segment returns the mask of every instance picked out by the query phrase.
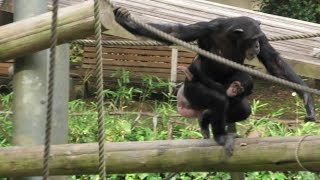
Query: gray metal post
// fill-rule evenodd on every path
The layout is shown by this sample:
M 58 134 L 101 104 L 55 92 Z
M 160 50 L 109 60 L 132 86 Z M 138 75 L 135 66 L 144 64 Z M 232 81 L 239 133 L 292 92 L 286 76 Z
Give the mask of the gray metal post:
M 13 104 L 13 145 L 25 146 L 44 143 L 46 112 L 47 90 L 47 79 L 49 56 L 48 50 L 44 50 L 39 52 L 22 57 L 15 60 L 14 69 L 15 74 L 13 80 L 14 95 Z M 66 143 L 67 139 L 67 106 L 69 90 L 69 64 L 68 45 L 63 45 L 58 48 L 57 58 L 58 60 L 56 68 L 54 104 L 53 106 L 54 110 L 53 118 L 52 142 L 56 144 L 62 143 Z M 43 0 L 15 0 L 14 5 L 14 20 L 16 21 L 47 12 L 47 1 Z M 40 180 L 42 177 L 20 177 L 14 179 L 25 180 Z M 50 178 L 53 179 L 66 179 L 64 178 Z
M 56 52 L 55 75 L 53 102 L 53 107 L 52 140 L 52 144 L 66 144 L 68 135 L 68 112 L 69 90 L 69 85 L 70 83 L 69 74 L 70 69 L 69 64 L 69 44 L 64 44 L 57 47 Z M 50 180 L 65 180 L 68 178 L 61 176 L 50 177 Z

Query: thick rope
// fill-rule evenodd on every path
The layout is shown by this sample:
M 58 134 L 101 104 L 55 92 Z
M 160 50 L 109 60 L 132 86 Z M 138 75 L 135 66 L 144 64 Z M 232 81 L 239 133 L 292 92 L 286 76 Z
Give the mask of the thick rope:
M 105 140 L 105 133 L 104 112 L 104 105 L 103 84 L 103 72 L 102 51 L 102 42 L 101 44 L 102 38 L 101 31 L 100 10 L 100 0 L 94 0 L 94 6 L 95 28 L 95 38 L 96 42 L 95 46 L 96 50 L 96 76 L 97 96 L 97 100 L 98 120 L 97 118 L 98 124 L 98 140 L 99 150 L 98 148 L 99 154 L 99 172 L 100 180 L 105 180 L 106 176 L 106 172 L 105 151 Z
M 218 62 L 229 66 L 235 69 L 246 72 L 252 75 L 271 81 L 280 84 L 285 85 L 289 87 L 297 90 L 301 90 L 307 92 L 315 94 L 320 95 L 320 90 L 314 89 L 294 83 L 290 82 L 286 80 L 275 77 L 268 74 L 262 73 L 260 72 L 244 66 L 235 62 L 231 61 L 227 59 L 211 53 L 211 52 L 206 51 L 196 46 L 188 44 L 188 43 L 174 37 L 149 25 L 144 23 L 132 16 L 130 16 L 131 20 L 136 23 L 140 26 L 149 31 L 164 39 L 173 43 L 184 47 L 188 49 L 196 52 L 201 55 L 211 59 Z
M 304 139 L 305 139 L 310 136 L 313 136 L 311 135 L 306 135 L 302 137 L 298 143 L 295 151 L 295 158 L 297 162 L 299 165 L 303 170 L 312 172 L 312 171 L 308 169 L 304 166 L 303 165 L 300 160 L 299 158 L 299 154 L 298 153 L 301 145 Z
M 126 45 L 131 46 L 160 46 L 167 45 L 167 44 L 156 41 L 146 40 L 148 41 L 142 41 L 124 40 L 113 40 L 109 41 L 102 41 L 102 44 L 105 45 L 110 45 L 119 46 L 117 45 L 124 46 Z M 302 39 L 309 38 L 320 37 L 320 33 L 318 32 L 316 33 L 303 34 L 291 35 L 276 36 L 268 37 L 269 42 L 270 41 L 280 41 L 298 39 Z M 79 40 L 76 40 L 73 42 L 86 45 L 92 45 L 92 47 L 95 43 L 95 41 L 94 40 L 90 40 L 83 39 Z M 198 44 L 195 42 L 193 42 L 189 44 Z
M 281 41 L 286 40 L 301 39 L 309 38 L 320 37 L 320 32 L 316 32 L 318 33 L 308 33 L 304 34 L 290 35 L 277 36 L 269 37 L 268 38 L 269 41 Z
M 47 108 L 47 113 L 46 126 L 45 143 L 43 167 L 43 180 L 47 180 L 49 177 L 49 164 L 50 148 L 51 142 L 52 120 L 53 116 L 52 118 L 53 110 L 52 112 L 53 104 L 53 100 L 54 78 L 55 70 L 56 54 L 57 36 L 57 32 L 58 8 L 59 0 L 54 0 L 53 3 L 52 18 L 51 31 L 50 44 L 51 44 L 50 48 L 50 52 L 49 73 L 48 91 Z
M 151 40 L 146 41 L 142 41 L 124 40 L 105 40 L 101 42 L 103 45 L 120 46 L 162 46 L 167 44 L 165 44 L 160 42 L 154 41 L 149 41 Z M 92 47 L 95 43 L 95 40 L 89 40 L 84 39 L 80 40 L 77 40 L 73 41 L 73 42 L 86 45 L 91 45 Z
M 4 0 L 0 0 L 0 6 L 1 8 L 4 2 Z

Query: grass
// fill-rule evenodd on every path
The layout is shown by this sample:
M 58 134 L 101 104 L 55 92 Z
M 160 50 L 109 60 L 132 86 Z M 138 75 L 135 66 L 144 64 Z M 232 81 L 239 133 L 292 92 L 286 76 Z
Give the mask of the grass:
M 123 112 L 116 115 L 110 115 L 106 114 L 105 118 L 106 134 L 106 142 L 166 140 L 169 136 L 173 139 L 198 139 L 202 138 L 196 121 L 180 117 L 169 116 L 176 113 L 176 108 L 175 97 L 169 93 L 169 83 L 155 77 L 149 76 L 144 77 L 142 87 L 129 87 L 130 79 L 130 74 L 127 72 L 121 72 L 115 75 L 118 79 L 118 87 L 114 90 L 105 90 L 105 94 L 107 102 L 105 107 L 108 112 L 120 111 Z M 300 136 L 306 134 L 320 134 L 319 126 L 315 123 L 300 123 L 293 127 L 289 127 L 286 123 L 281 123 L 274 119 L 282 118 L 287 116 L 289 106 L 289 114 L 296 120 L 301 122 L 304 114 L 304 110 L 301 101 L 295 96 L 291 96 L 291 92 L 280 101 L 285 107 L 276 105 L 280 98 L 273 102 L 274 95 L 268 99 L 266 95 L 255 93 L 251 99 L 252 115 L 247 121 L 238 124 L 241 135 L 248 135 L 254 133 L 262 137 L 279 136 Z M 82 100 L 69 101 L 69 130 L 68 143 L 85 143 L 97 141 L 96 107 L 96 102 L 86 102 Z M 246 173 L 246 179 L 249 180 L 259 179 L 263 180 L 272 179 L 282 180 L 286 179 L 309 180 L 315 180 L 320 178 L 319 174 L 307 172 L 273 172 L 266 171 L 262 172 L 252 172 Z M 224 172 L 189 172 L 187 173 L 179 173 L 172 178 L 181 180 L 230 179 L 229 174 Z M 139 174 L 121 174 L 109 175 L 107 179 L 114 180 L 120 179 L 131 180 L 159 180 L 169 176 L 169 173 L 143 173 Z M 0 114 L 0 147 L 10 146 L 10 138 L 12 131 L 12 124 L 11 117 L 7 114 Z M 2 110 L 10 110 L 12 98 L 12 94 L 0 96 Z M 71 176 L 67 179 L 74 180 L 93 180 L 99 178 L 95 175 L 84 175 L 82 176 Z M 147 116 L 137 113 L 124 113 L 124 111 L 138 111 L 141 110 L 151 113 Z M 153 99 L 153 95 L 161 92 L 163 100 Z M 172 130 L 168 127 L 172 124 Z

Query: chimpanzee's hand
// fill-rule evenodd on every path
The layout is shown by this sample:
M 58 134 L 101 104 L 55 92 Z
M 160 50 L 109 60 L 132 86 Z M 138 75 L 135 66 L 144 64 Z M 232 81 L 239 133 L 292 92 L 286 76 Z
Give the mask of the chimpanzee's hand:
M 122 20 L 126 19 L 130 16 L 130 12 L 125 8 L 121 7 L 116 7 L 113 11 L 115 16 L 117 20 Z

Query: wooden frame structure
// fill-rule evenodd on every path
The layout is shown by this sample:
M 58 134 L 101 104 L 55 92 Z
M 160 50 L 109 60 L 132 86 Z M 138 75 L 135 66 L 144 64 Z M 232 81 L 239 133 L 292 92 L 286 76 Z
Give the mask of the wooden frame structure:
M 106 156 L 108 164 L 107 168 L 109 173 L 150 172 L 202 171 L 245 171 L 268 170 L 278 170 L 295 171 L 304 169 L 297 162 L 297 158 L 302 162 L 304 167 L 314 171 L 320 171 L 320 136 L 312 136 L 301 141 L 301 137 L 264 138 L 258 139 L 237 139 L 234 155 L 229 158 L 225 157 L 222 145 L 218 146 L 211 140 L 183 140 L 144 142 L 114 143 L 106 144 L 107 148 Z M 15 58 L 49 47 L 50 12 L 42 15 L 0 27 L 0 61 L 2 62 L 9 58 Z M 53 145 L 50 166 L 51 175 L 86 174 L 95 173 L 97 170 L 97 146 L 93 144 L 85 144 L 73 145 Z M 9 147 L 0 149 L 0 176 L 27 176 L 40 175 L 42 164 L 42 154 L 43 146 L 31 146 L 29 147 Z M 61 35 L 59 38 L 59 44 L 75 39 L 85 37 L 93 33 L 93 1 L 89 1 L 81 4 L 61 9 L 58 31 Z M 112 17 L 103 23 L 105 29 L 114 30 L 107 32 L 129 37 L 134 37 L 125 31 L 120 27 L 114 24 L 110 27 L 108 23 L 114 23 Z M 105 14 L 112 16 L 111 9 L 103 9 Z M 175 3 L 181 3 L 181 0 L 169 1 Z M 124 5 L 122 0 L 117 1 L 120 5 Z M 132 0 L 126 4 L 135 3 L 136 0 Z M 194 0 L 205 4 L 203 0 Z M 121 63 L 116 66 L 124 66 Z M 164 58 L 165 62 L 170 60 Z M 138 6 L 145 6 L 143 3 Z M 170 0 L 160 0 L 166 2 Z

